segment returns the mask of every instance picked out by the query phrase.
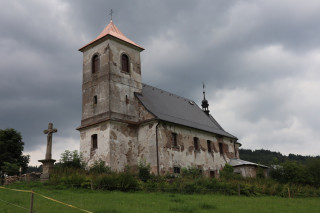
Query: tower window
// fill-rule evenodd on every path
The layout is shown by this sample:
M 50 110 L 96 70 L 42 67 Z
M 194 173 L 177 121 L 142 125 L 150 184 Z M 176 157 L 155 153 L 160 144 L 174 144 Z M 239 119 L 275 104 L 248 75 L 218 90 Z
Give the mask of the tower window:
M 97 104 L 97 96 L 94 96 L 93 103 L 96 104 Z
M 219 143 L 219 150 L 220 154 L 223 154 L 223 144 L 221 143 Z
M 122 70 L 124 72 L 129 73 L 129 57 L 125 54 L 123 54 L 121 58 Z
M 208 152 L 211 153 L 212 151 L 211 145 L 211 141 L 209 140 L 207 140 L 207 144 Z
M 172 143 L 173 147 L 177 147 L 178 146 L 177 139 L 177 134 L 176 133 L 172 133 Z
M 99 148 L 98 147 L 98 141 L 97 134 L 93 134 L 91 137 L 92 150 Z
M 94 55 L 92 59 L 92 73 L 97 73 L 99 71 L 100 67 L 100 59 L 98 55 Z
M 194 138 L 194 149 L 195 151 L 199 151 L 199 138 L 195 137 Z

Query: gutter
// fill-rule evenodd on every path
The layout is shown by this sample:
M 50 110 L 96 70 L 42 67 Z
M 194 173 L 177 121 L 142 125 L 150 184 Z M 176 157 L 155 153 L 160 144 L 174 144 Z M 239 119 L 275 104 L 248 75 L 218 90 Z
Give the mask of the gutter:
M 158 127 L 160 123 L 160 121 L 158 121 L 158 124 L 156 126 L 156 150 L 157 164 L 157 173 L 158 177 L 160 175 L 159 160 L 159 155 L 158 140 Z

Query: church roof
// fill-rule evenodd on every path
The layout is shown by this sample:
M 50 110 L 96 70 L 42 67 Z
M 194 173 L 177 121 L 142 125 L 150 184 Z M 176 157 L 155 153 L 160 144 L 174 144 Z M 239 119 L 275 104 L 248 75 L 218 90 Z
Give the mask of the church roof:
M 247 161 L 235 158 L 234 158 L 230 159 L 230 160 L 228 164 L 234 167 L 239 166 L 244 166 L 246 165 L 259 167 L 268 168 L 268 166 L 263 165 L 254 163 L 252 162 Z
M 236 137 L 225 131 L 211 115 L 207 116 L 195 102 L 189 99 L 175 95 L 171 93 L 165 91 L 145 84 L 143 84 L 142 94 L 135 94 L 141 102 L 146 108 L 150 112 L 159 119 L 162 120 L 190 127 L 225 136 L 232 138 L 237 139 Z
M 115 25 L 111 19 L 110 22 L 103 31 L 99 34 L 97 38 L 92 41 L 81 48 L 78 50 L 83 51 L 81 50 L 88 46 L 105 37 L 109 35 L 110 36 L 117 38 L 125 42 L 135 46 L 139 48 L 141 51 L 145 49 L 143 48 L 125 36 Z

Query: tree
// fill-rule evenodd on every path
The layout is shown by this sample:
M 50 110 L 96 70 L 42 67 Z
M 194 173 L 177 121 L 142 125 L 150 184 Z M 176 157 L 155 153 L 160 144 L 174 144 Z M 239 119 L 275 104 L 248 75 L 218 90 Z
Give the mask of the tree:
M 22 138 L 21 133 L 15 130 L 16 129 L 9 128 L 11 129 L 3 129 L 5 130 L 0 129 L 0 173 L 2 174 L 6 173 L 4 174 L 12 175 L 19 174 L 19 169 L 21 168 L 23 173 L 25 173 L 26 172 L 29 161 L 29 156 L 27 155 L 23 155 L 22 153 L 24 149 L 24 142 L 22 142 Z
M 72 152 L 68 150 L 65 150 L 64 153 L 62 153 L 59 161 L 60 162 L 56 164 L 56 166 L 64 168 L 69 168 L 84 169 L 85 165 L 84 160 L 83 162 L 83 157 L 81 153 L 79 154 L 77 150 L 72 151 Z

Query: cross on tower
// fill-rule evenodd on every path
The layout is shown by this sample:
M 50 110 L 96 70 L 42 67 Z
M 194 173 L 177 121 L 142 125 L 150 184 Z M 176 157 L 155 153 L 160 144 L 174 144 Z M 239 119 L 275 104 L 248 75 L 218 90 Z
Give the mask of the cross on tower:
M 112 9 L 111 9 L 109 13 L 110 17 L 111 22 L 112 20 L 112 16 L 114 12 Z
M 48 129 L 43 131 L 45 135 L 46 133 L 47 135 L 47 148 L 45 158 L 45 160 L 49 160 L 52 159 L 52 134 L 57 132 L 57 129 L 53 128 L 53 124 L 51 123 L 48 124 Z

